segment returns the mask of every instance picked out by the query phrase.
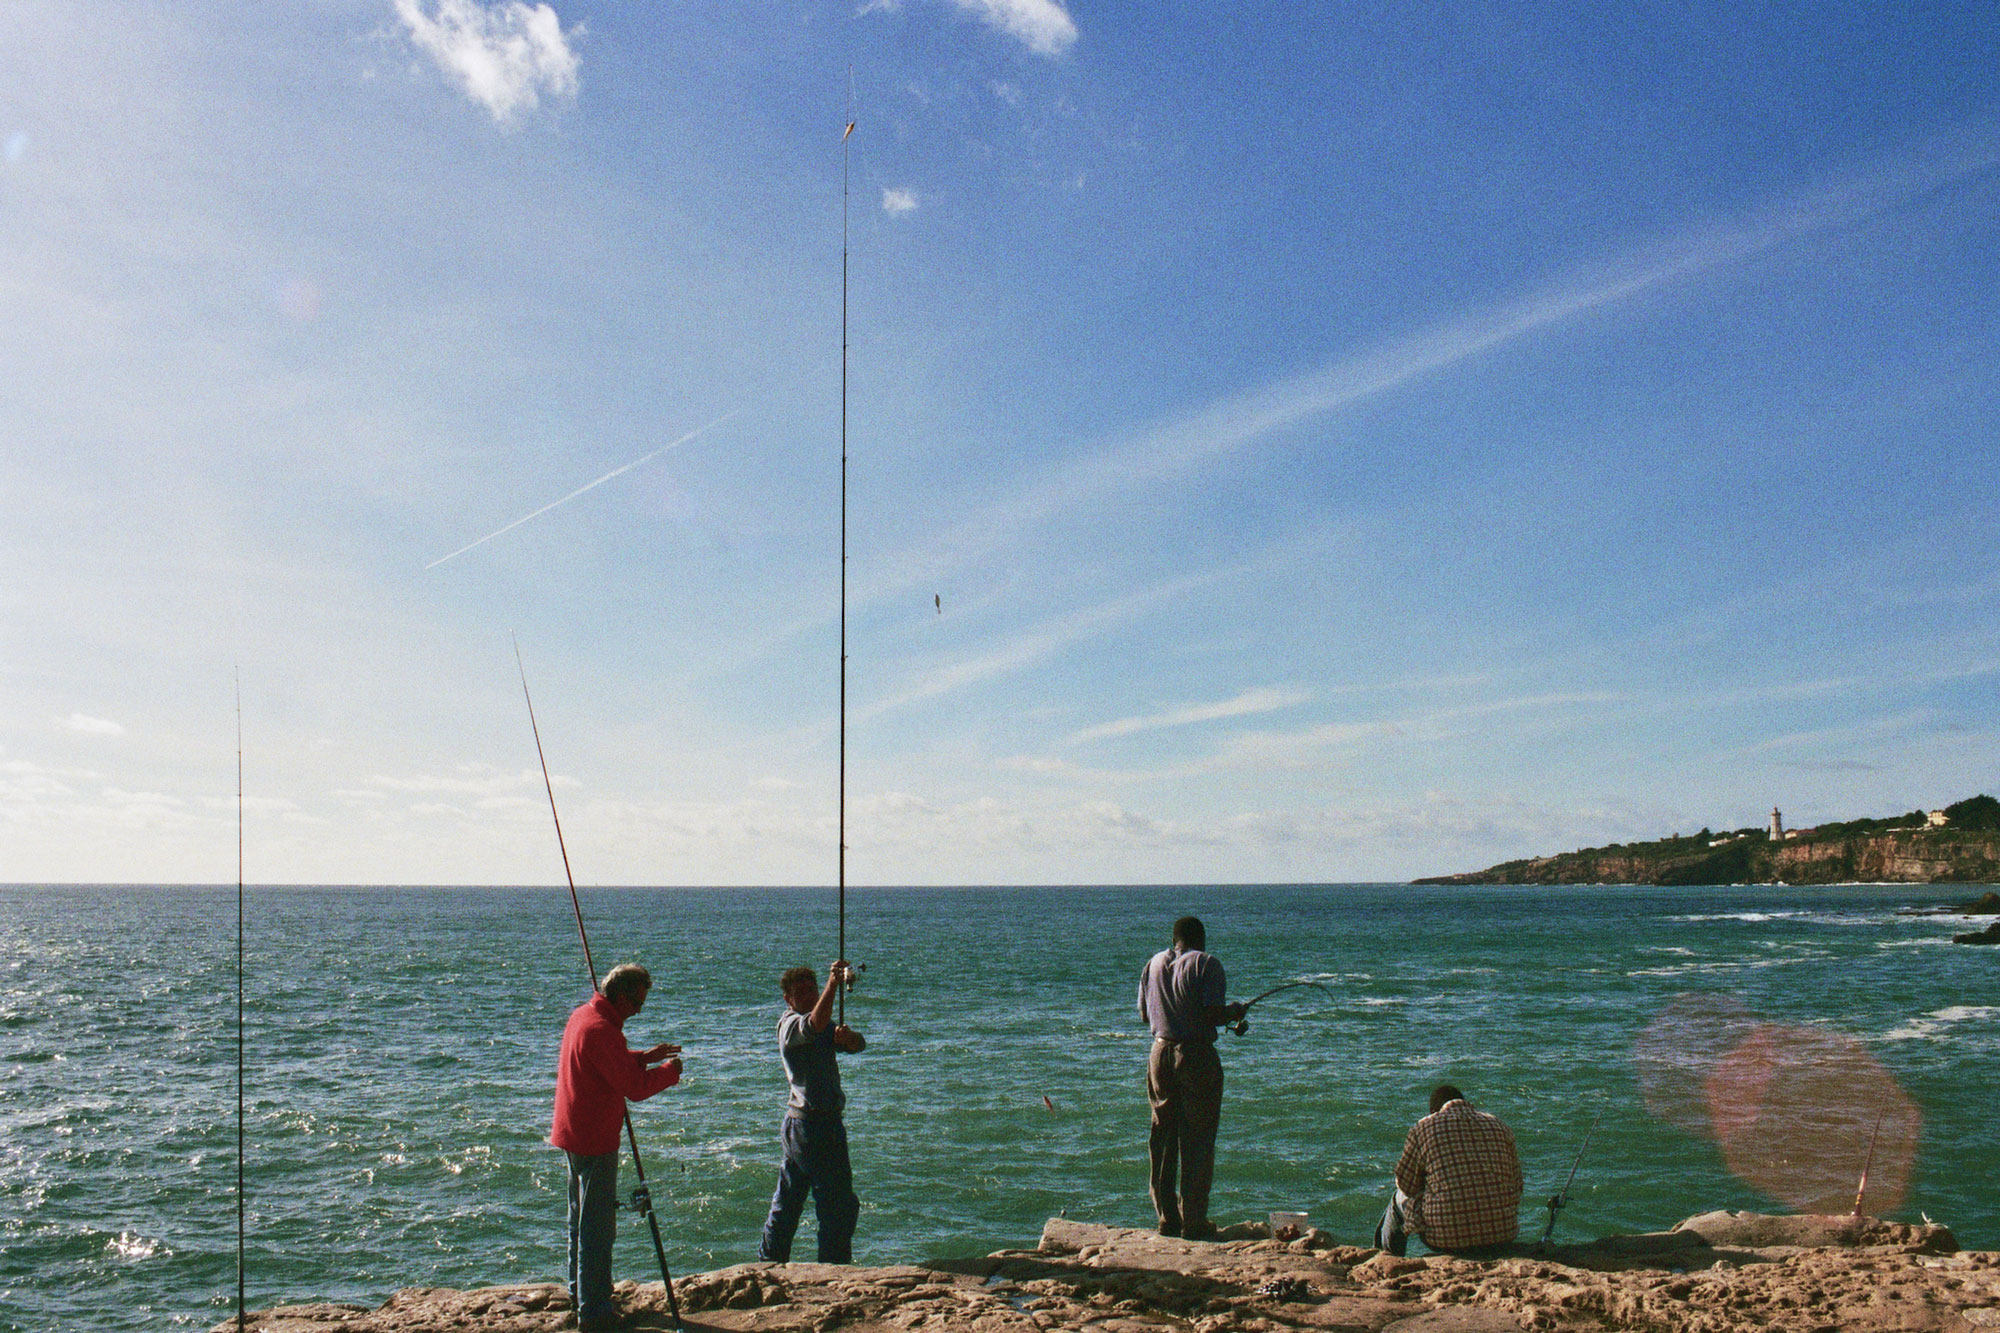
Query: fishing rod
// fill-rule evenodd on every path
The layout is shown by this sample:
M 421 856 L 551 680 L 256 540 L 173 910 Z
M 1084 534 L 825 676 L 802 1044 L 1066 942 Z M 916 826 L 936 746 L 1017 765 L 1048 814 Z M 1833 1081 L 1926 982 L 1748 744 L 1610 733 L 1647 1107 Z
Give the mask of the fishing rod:
M 1878 1111 L 1859 1181 L 1852 1216 L 1860 1217 L 1870 1171 L 1884 1117 L 1887 1109 L 1886 1102 Z
M 669 1303 L 674 1329 L 684 1331 L 685 1327 L 674 1288 L 656 1214 L 654 1210 L 632 1118 L 628 1105 L 623 1108 L 623 1120 L 638 1182 L 632 1192 L 631 1204 L 647 1221 Z M 550 777 L 516 636 L 513 643 L 539 761 L 544 778 L 576 923 L 593 992 L 598 992 L 598 978 L 580 908 L 580 902 L 561 829 Z
M 841 138 L 843 174 L 842 197 L 840 437 L 841 462 L 840 481 L 840 565 L 838 846 L 837 856 L 838 920 L 837 959 L 847 959 L 845 939 L 846 768 L 847 746 L 847 603 L 848 452 L 847 437 L 848 357 L 849 211 L 850 153 L 849 141 L 856 125 L 853 106 L 853 71 L 850 65 L 848 119 Z M 844 1001 L 853 984 L 851 970 L 846 979 L 828 978 L 837 985 L 837 1023 L 845 1024 Z
M 247 1328 L 246 1298 L 245 1097 L 245 1061 L 244 904 L 244 821 L 243 738 L 240 668 L 236 672 L 235 695 L 237 747 L 238 884 L 237 889 L 236 986 L 236 1075 L 237 1169 L 236 1192 L 237 1217 L 236 1294 L 236 1324 L 239 1333 Z
M 1336 998 L 1331 990 L 1323 984 L 1315 981 L 1295 981 L 1274 987 L 1260 994 L 1245 1004 L 1243 1014 L 1234 1022 L 1226 1025 L 1230 1031 L 1239 1036 L 1246 1034 L 1249 1028 L 1247 1014 L 1250 1009 L 1263 1000 L 1277 994 L 1297 988 L 1308 987 L 1319 989 L 1331 1000 Z
M 1559 1211 L 1566 1206 L 1571 1188 L 1578 1170 L 1603 1114 L 1601 1109 L 1594 1118 L 1583 1142 L 1575 1158 L 1562 1188 L 1547 1200 L 1548 1221 L 1538 1245 L 1546 1246 L 1551 1240 Z

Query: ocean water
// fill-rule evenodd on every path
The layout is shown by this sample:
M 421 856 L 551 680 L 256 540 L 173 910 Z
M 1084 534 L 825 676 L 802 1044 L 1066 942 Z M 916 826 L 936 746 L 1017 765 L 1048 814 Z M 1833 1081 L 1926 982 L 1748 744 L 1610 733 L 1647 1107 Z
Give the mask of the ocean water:
M 1367 1243 L 1401 1139 L 1434 1082 L 1449 1078 L 1514 1127 L 1527 1177 L 1526 1236 L 1596 1124 L 1559 1237 L 1659 1228 L 1711 1207 L 1778 1210 L 1784 1173 L 1811 1159 L 1844 1183 L 1869 1161 L 1898 1218 L 1947 1221 L 1970 1247 L 2000 1248 L 1993 1105 L 2000 1088 L 2000 950 L 1950 947 L 1959 919 L 1897 911 L 1976 896 L 1980 888 L 1432 888 L 1335 886 L 850 891 L 849 953 L 868 968 L 847 1009 L 870 1049 L 843 1061 L 862 1212 L 858 1262 L 918 1261 L 1032 1244 L 1050 1215 L 1147 1226 L 1143 1035 L 1133 1005 L 1137 972 L 1181 912 L 1202 914 L 1237 999 L 1296 978 L 1320 981 L 1259 1005 L 1247 1035 L 1222 1038 L 1227 1086 L 1213 1215 L 1223 1222 L 1294 1208 L 1350 1243 Z M 563 1162 L 545 1140 L 559 1030 L 588 989 L 566 893 L 558 889 L 253 889 L 248 892 L 248 1285 L 252 1307 L 313 1298 L 377 1303 L 397 1287 L 559 1279 L 563 1269 Z M 235 889 L 18 887 L 0 894 L 0 1330 L 205 1328 L 233 1310 L 235 1278 Z M 774 1049 L 778 972 L 796 962 L 824 969 L 836 949 L 831 890 L 605 890 L 582 894 L 598 964 L 642 960 L 657 982 L 631 1040 L 685 1045 L 686 1082 L 634 1110 L 676 1276 L 750 1259 L 774 1179 L 783 1084 Z M 617 1276 L 657 1278 L 642 1222 L 621 1222 Z M 1860 1060 L 1819 1081 L 1767 1058 L 1789 1047 L 1822 1067 Z

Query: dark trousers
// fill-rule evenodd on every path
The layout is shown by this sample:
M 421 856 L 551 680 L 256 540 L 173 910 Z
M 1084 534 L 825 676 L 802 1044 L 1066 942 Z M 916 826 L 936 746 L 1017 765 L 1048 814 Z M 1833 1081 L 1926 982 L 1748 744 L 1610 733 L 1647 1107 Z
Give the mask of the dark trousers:
M 568 1162 L 569 1283 L 579 1318 L 605 1317 L 616 1313 L 612 1295 L 611 1254 L 616 1229 L 618 1152 L 599 1155 L 565 1154 Z
M 1151 1115 L 1149 1143 L 1151 1197 L 1162 1228 L 1192 1233 L 1206 1230 L 1224 1074 L 1213 1043 L 1179 1043 L 1157 1038 L 1150 1053 L 1147 1084 Z
M 781 1127 L 782 1166 L 759 1248 L 759 1257 L 768 1261 L 787 1262 L 808 1193 L 812 1196 L 817 1222 L 817 1256 L 819 1263 L 852 1263 L 852 1239 L 858 1219 L 859 1203 L 853 1188 L 848 1143 L 843 1121 L 838 1118 L 808 1118 L 786 1115 Z

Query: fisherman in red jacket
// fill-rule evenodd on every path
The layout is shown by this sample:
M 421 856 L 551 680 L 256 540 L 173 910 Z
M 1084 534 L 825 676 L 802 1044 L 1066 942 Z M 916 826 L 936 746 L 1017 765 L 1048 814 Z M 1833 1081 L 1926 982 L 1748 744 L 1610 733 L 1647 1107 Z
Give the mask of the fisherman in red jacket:
M 628 1048 L 622 1031 L 625 1021 L 643 1009 L 651 984 L 649 971 L 634 962 L 615 966 L 591 999 L 574 1010 L 565 1029 L 558 1066 L 551 1143 L 565 1151 L 568 1164 L 569 1281 L 581 1331 L 616 1327 L 617 1313 L 612 1297 L 611 1254 L 616 1222 L 619 1136 L 626 1114 L 626 1100 L 642 1101 L 679 1082 L 682 1068 L 678 1044 L 664 1043 L 638 1053 Z

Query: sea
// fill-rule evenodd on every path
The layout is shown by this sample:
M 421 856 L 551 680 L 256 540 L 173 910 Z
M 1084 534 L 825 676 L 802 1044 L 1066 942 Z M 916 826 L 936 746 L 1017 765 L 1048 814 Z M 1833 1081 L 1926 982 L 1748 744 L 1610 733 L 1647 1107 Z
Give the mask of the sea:
M 1526 1178 L 1523 1239 L 1543 1233 L 1547 1199 L 1574 1176 L 1556 1240 L 1665 1228 L 1701 1210 L 1793 1208 L 1803 1163 L 1842 1201 L 1871 1172 L 1868 1212 L 1949 1224 L 1968 1248 L 2000 1248 L 2000 950 L 1952 946 L 1960 915 L 1908 913 L 1976 897 L 1986 886 L 1486 887 L 1331 885 L 848 890 L 846 952 L 865 970 L 844 1006 L 869 1047 L 842 1060 L 861 1216 L 858 1263 L 917 1262 L 1032 1246 L 1049 1217 L 1148 1227 L 1144 1030 L 1134 1006 L 1138 972 L 1180 914 L 1199 914 L 1237 1000 L 1298 980 L 1250 1010 L 1248 1032 L 1220 1037 L 1227 1082 L 1212 1215 L 1224 1224 L 1289 1209 L 1346 1243 L 1368 1244 L 1405 1134 L 1442 1080 L 1512 1127 Z M 0 889 L 0 1330 L 207 1328 L 234 1312 L 241 1165 L 249 1307 L 308 1301 L 379 1303 L 397 1288 L 561 1280 L 565 1253 L 563 1155 L 545 1143 L 561 1027 L 590 988 L 568 892 L 543 888 L 250 888 L 244 895 L 243 1147 L 238 1154 L 237 889 L 139 886 Z M 656 980 L 631 1042 L 685 1046 L 685 1082 L 633 1110 L 675 1276 L 751 1260 L 776 1174 L 784 1083 L 774 1043 L 782 969 L 833 960 L 840 928 L 833 889 L 584 888 L 580 906 L 598 968 L 636 959 Z M 623 1215 L 616 1276 L 658 1280 L 643 1221 Z M 810 1215 L 797 1254 L 812 1256 Z

